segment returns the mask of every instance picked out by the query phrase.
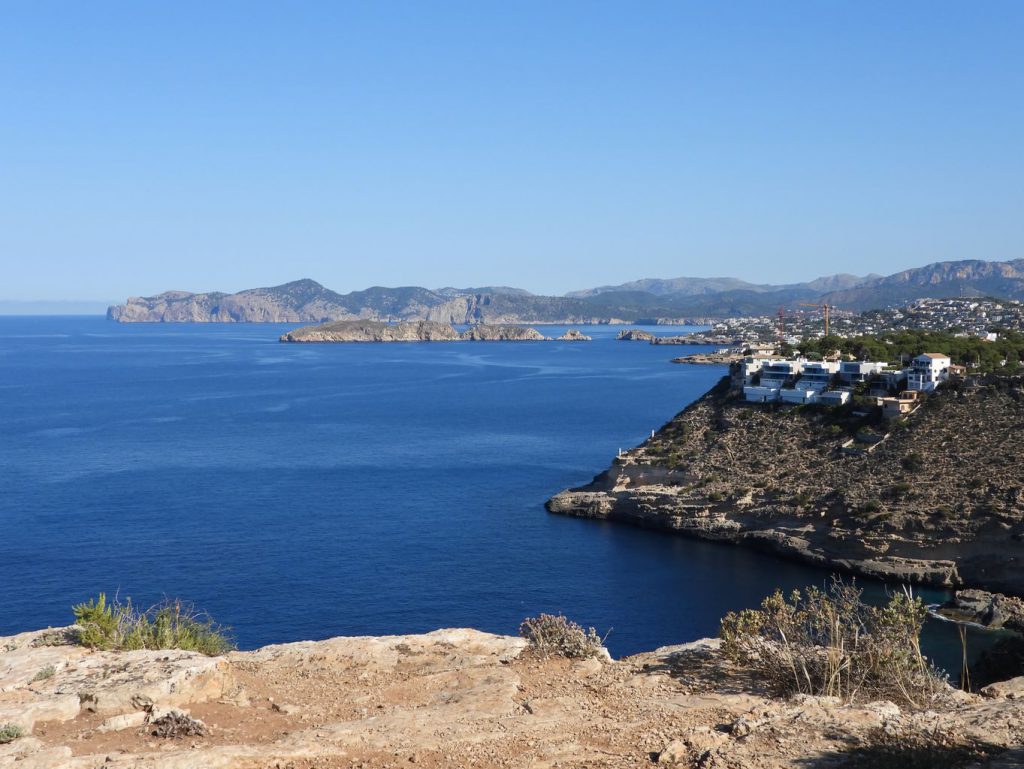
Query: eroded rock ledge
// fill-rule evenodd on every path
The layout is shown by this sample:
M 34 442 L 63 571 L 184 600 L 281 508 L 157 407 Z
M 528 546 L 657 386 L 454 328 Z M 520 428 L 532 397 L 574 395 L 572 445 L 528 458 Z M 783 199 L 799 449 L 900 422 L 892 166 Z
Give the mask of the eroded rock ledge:
M 649 441 L 615 459 L 611 467 L 587 485 L 561 492 L 546 503 L 552 513 L 619 521 L 707 539 L 750 546 L 814 564 L 872 576 L 940 586 L 969 586 L 1024 596 L 1024 463 L 1019 462 L 1019 428 L 1024 422 L 1024 397 L 1019 379 L 1003 377 L 969 392 L 945 391 L 935 395 L 871 453 L 851 457 L 838 449 L 860 419 L 849 410 L 777 408 L 748 404 L 730 393 L 726 379 L 666 424 Z
M 111 769 L 204 767 L 339 769 L 343 767 L 641 767 L 663 765 L 764 769 L 840 765 L 845 756 L 870 748 L 878 734 L 938 733 L 986 745 L 994 757 L 991 767 L 1019 765 L 1024 732 L 1024 680 L 1001 683 L 984 697 L 947 690 L 924 712 L 908 712 L 887 701 L 849 706 L 828 697 L 774 700 L 722 659 L 713 639 L 665 648 L 617 661 L 538 659 L 520 639 L 452 628 L 414 636 L 344 638 L 279 645 L 212 659 L 188 652 L 91 652 L 73 645 L 47 646 L 54 634 L 26 633 L 0 640 L 0 723 L 18 723 L 27 734 L 0 747 L 0 766 L 21 769 Z M 200 722 L 206 734 L 170 738 L 154 736 L 153 720 L 168 714 Z

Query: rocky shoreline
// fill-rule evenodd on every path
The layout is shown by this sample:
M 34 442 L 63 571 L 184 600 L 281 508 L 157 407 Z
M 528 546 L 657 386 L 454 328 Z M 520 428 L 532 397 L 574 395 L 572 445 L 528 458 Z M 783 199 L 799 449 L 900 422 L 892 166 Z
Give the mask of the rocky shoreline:
M 1016 462 L 1017 427 L 1024 419 L 1020 382 L 1003 377 L 971 392 L 942 392 L 893 430 L 888 440 L 871 452 L 855 457 L 840 450 L 847 433 L 863 421 L 846 410 L 844 417 L 825 409 L 785 409 L 747 404 L 730 392 L 727 378 L 677 416 L 641 446 L 622 454 L 589 484 L 561 492 L 546 503 L 551 513 L 622 522 L 705 539 L 752 547 L 811 564 L 877 578 L 945 587 L 975 587 L 1012 595 L 1024 595 L 1024 562 L 1020 557 L 1024 528 L 1024 469 Z

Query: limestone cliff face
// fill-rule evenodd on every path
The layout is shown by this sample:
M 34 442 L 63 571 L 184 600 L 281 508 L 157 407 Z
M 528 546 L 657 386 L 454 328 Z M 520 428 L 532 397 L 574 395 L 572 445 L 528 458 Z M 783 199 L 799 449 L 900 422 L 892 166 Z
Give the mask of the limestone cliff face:
M 130 297 L 125 304 L 109 307 L 107 315 L 109 319 L 122 322 L 319 322 L 329 319 L 352 318 L 361 317 L 359 309 L 347 306 L 339 295 L 310 280 L 302 280 L 276 287 L 253 289 L 234 294 L 214 293 L 195 294 L 181 291 L 170 291 L 151 297 Z
M 853 457 L 840 450 L 841 443 L 862 431 L 870 417 L 857 417 L 853 410 L 772 408 L 747 404 L 729 393 L 725 381 L 677 416 L 641 446 L 624 454 L 589 484 L 557 494 L 546 506 L 553 513 L 621 521 L 703 538 L 743 544 L 817 564 L 874 576 L 942 586 L 972 586 L 1018 595 L 1024 592 L 1024 464 L 1019 461 L 1019 431 L 1024 422 L 1024 392 L 1020 379 L 995 378 L 975 391 L 944 391 L 932 397 L 872 451 Z
M 844 705 L 834 698 L 804 696 L 792 702 L 774 699 L 720 656 L 716 639 L 672 646 L 618 661 L 538 658 L 521 639 L 464 629 L 444 629 L 421 635 L 343 638 L 283 644 L 211 658 L 183 651 L 93 652 L 61 640 L 62 633 L 39 631 L 0 638 L 0 725 L 18 726 L 22 735 L 0 746 L 0 767 L 15 769 L 208 769 L 405 767 L 508 769 L 513 767 L 619 769 L 657 765 L 760 769 L 851 765 L 879 733 L 914 744 L 922 735 L 941 733 L 944 747 L 979 744 L 995 759 L 988 768 L 1019 766 L 1024 758 L 1024 678 L 993 685 L 982 696 L 946 690 L 923 713 L 904 710 L 889 701 Z
M 615 320 L 609 312 L 595 309 L 583 300 L 560 297 L 542 297 L 511 290 L 507 293 L 433 291 L 419 287 L 373 288 L 339 295 L 312 280 L 301 280 L 275 287 L 251 289 L 232 294 L 171 291 L 149 297 L 130 297 L 125 304 L 110 306 L 106 317 L 117 322 L 248 322 L 315 323 L 357 319 L 392 322 L 421 320 L 450 324 L 603 323 Z

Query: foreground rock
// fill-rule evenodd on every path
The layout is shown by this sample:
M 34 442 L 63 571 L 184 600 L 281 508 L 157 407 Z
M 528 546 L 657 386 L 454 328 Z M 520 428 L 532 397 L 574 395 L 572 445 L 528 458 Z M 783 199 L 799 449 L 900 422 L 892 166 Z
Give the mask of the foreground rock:
M 461 333 L 449 324 L 429 321 L 412 322 L 392 324 L 373 321 L 337 321 L 316 326 L 304 327 L 280 336 L 280 342 L 335 342 L 339 343 L 461 341 L 552 341 L 534 328 L 516 326 L 476 325 Z
M 312 769 L 427 767 L 645 767 L 658 765 L 761 769 L 838 766 L 851 757 L 868 756 L 895 741 L 940 733 L 948 750 L 967 750 L 997 766 L 1009 766 L 1024 738 L 1024 701 L 1011 685 L 986 697 L 948 692 L 934 701 L 928 711 L 912 714 L 886 702 L 847 706 L 829 698 L 804 697 L 791 701 L 773 700 L 720 658 L 715 640 L 665 648 L 615 662 L 538 659 L 518 639 L 457 628 L 416 636 L 344 638 L 280 645 L 214 659 L 183 652 L 99 653 L 72 646 L 38 646 L 39 632 L 0 639 L 0 721 L 18 719 L 28 734 L 0 748 L 0 767 L 46 769 L 230 767 Z M 956 766 L 953 753 L 940 753 L 936 766 Z M 32 680 L 51 665 L 55 671 L 43 680 Z
M 1019 427 L 1024 421 L 1024 397 L 1020 378 L 993 378 L 977 389 L 936 393 L 871 451 L 852 457 L 839 448 L 864 421 L 855 410 L 774 408 L 748 404 L 729 392 L 727 379 L 674 418 L 643 445 L 619 456 L 609 469 L 584 486 L 563 492 L 547 502 L 550 512 L 590 518 L 616 520 L 702 538 L 746 545 L 816 564 L 889 579 L 942 586 L 969 586 L 1024 596 L 1024 463 L 1019 462 Z

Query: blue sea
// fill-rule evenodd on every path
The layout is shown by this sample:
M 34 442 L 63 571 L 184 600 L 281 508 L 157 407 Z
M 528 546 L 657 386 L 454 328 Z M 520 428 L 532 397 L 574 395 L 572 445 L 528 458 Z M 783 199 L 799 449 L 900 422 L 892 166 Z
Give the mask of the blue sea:
M 617 525 L 548 515 L 542 505 L 554 492 L 586 482 L 606 468 L 618 449 L 636 445 L 724 375 L 724 367 L 671 364 L 681 349 L 614 341 L 618 327 L 582 327 L 592 343 L 463 343 L 296 345 L 277 342 L 285 325 L 117 324 L 98 317 L 0 317 L 0 634 L 71 623 L 70 605 L 105 590 L 147 605 L 166 597 L 184 597 L 232 628 L 240 647 L 343 635 L 412 633 L 459 625 L 512 635 L 525 616 L 558 611 L 601 632 L 615 656 L 713 635 L 724 612 L 755 605 L 770 591 L 826 582 L 827 572 L 746 550 Z M 931 636 L 948 640 L 954 632 L 936 622 Z M 691 328 L 657 327 L 659 333 L 683 333 Z M 565 327 L 543 329 L 554 337 Z

